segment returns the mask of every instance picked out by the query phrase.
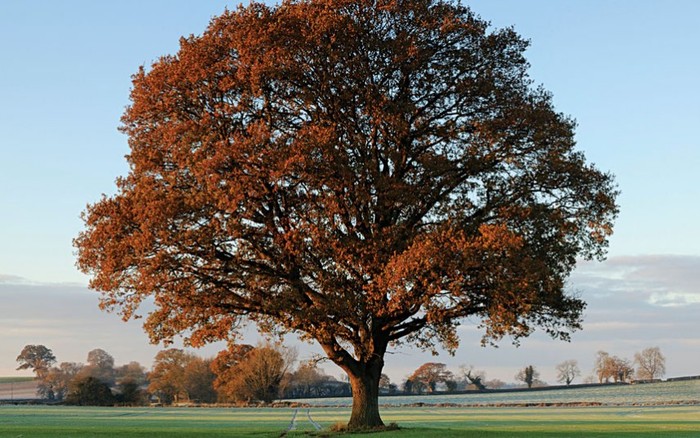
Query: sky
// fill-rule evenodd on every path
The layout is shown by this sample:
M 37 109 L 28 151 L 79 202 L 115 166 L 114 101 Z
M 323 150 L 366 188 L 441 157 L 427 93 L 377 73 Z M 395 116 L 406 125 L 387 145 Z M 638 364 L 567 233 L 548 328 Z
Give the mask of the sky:
M 697 226 L 700 210 L 700 137 L 696 134 L 700 118 L 700 56 L 700 34 L 697 30 L 700 2 L 689 0 L 530 0 L 476 0 L 465 3 L 495 28 L 511 26 L 532 43 L 527 52 L 531 78 L 552 92 L 556 109 L 577 119 L 577 146 L 599 169 L 613 173 L 619 186 L 621 211 L 605 263 L 581 262 L 572 275 L 568 286 L 587 302 L 583 330 L 574 334 L 571 343 L 555 341 L 538 332 L 514 348 L 506 338 L 497 348 L 479 346 L 478 321 L 467 320 L 459 329 L 462 343 L 454 357 L 442 352 L 437 358 L 411 347 L 392 349 L 386 358 L 385 372 L 398 384 L 424 361 L 443 362 L 456 371 L 459 365 L 472 365 L 491 378 L 512 382 L 518 370 L 533 364 L 547 383 L 556 384 L 555 365 L 566 360 L 577 360 L 584 377 L 592 374 L 594 356 L 599 349 L 629 359 L 644 348 L 658 346 L 666 357 L 667 376 L 700 375 L 700 236 Z M 100 347 L 114 356 L 117 365 L 136 360 L 147 366 L 163 346 L 150 345 L 138 321 L 122 322 L 118 316 L 98 310 L 98 294 L 86 288 L 88 278 L 76 270 L 72 240 L 83 227 L 80 216 L 86 205 L 115 192 L 115 178 L 126 173 L 127 138 L 116 130 L 129 96 L 131 75 L 164 55 L 177 52 L 179 37 L 203 32 L 211 18 L 239 3 L 217 0 L 194 2 L 187 0 L 122 0 L 118 2 L 31 0 L 18 2 L 0 1 L 0 376 L 20 375 L 15 358 L 26 344 L 42 344 L 52 349 L 59 361 L 85 362 L 89 350 Z M 317 347 L 292 341 L 302 359 L 321 351 Z M 196 353 L 213 356 L 222 345 L 213 345 Z M 330 364 L 324 366 L 328 373 L 340 377 L 341 370 Z M 259 337 L 250 329 L 246 338 L 254 343 Z

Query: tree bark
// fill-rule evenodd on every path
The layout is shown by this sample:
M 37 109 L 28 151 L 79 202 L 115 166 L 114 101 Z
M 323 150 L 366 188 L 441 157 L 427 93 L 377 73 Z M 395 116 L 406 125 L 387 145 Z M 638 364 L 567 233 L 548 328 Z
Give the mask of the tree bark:
M 351 416 L 347 427 L 351 430 L 374 428 L 385 426 L 380 416 L 378 399 L 379 393 L 379 381 L 383 365 L 383 360 L 379 359 L 360 366 L 358 372 L 348 372 L 352 389 L 353 403 Z

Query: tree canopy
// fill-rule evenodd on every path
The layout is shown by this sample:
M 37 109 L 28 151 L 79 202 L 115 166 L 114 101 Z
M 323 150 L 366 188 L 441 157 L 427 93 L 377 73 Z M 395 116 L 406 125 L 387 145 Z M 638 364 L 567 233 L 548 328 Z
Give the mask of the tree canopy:
M 515 377 L 516 380 L 521 381 L 526 384 L 528 388 L 532 388 L 533 384 L 537 381 L 540 375 L 539 371 L 536 370 L 534 366 L 528 365 L 517 373 Z
M 557 376 L 557 381 L 566 384 L 567 386 L 571 384 L 575 378 L 581 374 L 578 364 L 577 360 L 566 360 L 556 366 Z
M 436 391 L 437 384 L 454 380 L 454 374 L 448 370 L 446 364 L 430 362 L 423 364 L 413 372 L 413 374 L 407 379 L 411 381 L 412 392 L 413 391 L 421 393 L 425 390 L 431 393 Z
M 578 257 L 602 259 L 617 211 L 614 178 L 594 168 L 574 146 L 574 120 L 554 110 L 549 92 L 533 85 L 524 56 L 528 43 L 509 28 L 495 31 L 463 5 L 435 0 L 293 0 L 274 6 L 253 3 L 215 17 L 202 35 L 182 38 L 178 54 L 163 57 L 134 75 L 131 103 L 122 117 L 122 130 L 129 138 L 129 174 L 117 180 L 117 192 L 89 206 L 84 214 L 85 229 L 76 239 L 79 269 L 91 276 L 91 287 L 102 292 L 102 306 L 133 318 L 142 302 L 152 296 L 156 305 L 144 324 L 153 341 L 167 340 L 182 332 L 193 346 L 237 335 L 242 322 L 253 321 L 262 331 L 299 333 L 320 343 L 329 358 L 349 374 L 355 399 L 350 427 L 382 425 L 377 406 L 377 388 L 387 346 L 406 342 L 430 349 L 439 344 L 452 352 L 458 345 L 456 327 L 468 316 L 482 321 L 485 343 L 510 335 L 517 340 L 539 327 L 562 340 L 579 327 L 584 302 L 566 292 L 564 284 Z
M 31 369 L 37 376 L 37 378 L 42 378 L 49 370 L 52 365 L 56 362 L 56 358 L 51 349 L 50 349 L 43 345 L 25 345 L 25 346 L 15 360 L 20 364 L 17 368 L 17 370 Z
M 599 383 L 609 382 L 612 377 L 614 382 L 625 382 L 634 374 L 634 369 L 629 360 L 616 356 L 612 356 L 608 353 L 604 351 L 598 351 L 596 357 L 595 366 L 594 370 L 598 377 Z
M 296 357 L 296 352 L 286 348 L 280 344 L 259 344 L 256 348 L 232 346 L 228 349 L 219 353 L 213 363 L 212 368 L 217 376 L 214 385 L 224 399 L 234 401 L 261 401 L 269 403 L 279 397 L 283 389 L 282 383 L 285 376 L 289 371 Z
M 635 354 L 634 359 L 634 363 L 638 365 L 637 374 L 637 378 L 641 380 L 653 380 L 661 377 L 666 373 L 665 362 L 665 357 L 661 352 L 659 347 L 649 347 Z
M 159 398 L 159 402 L 169 404 L 175 402 L 179 402 L 181 398 L 187 398 L 185 371 L 186 365 L 196 357 L 192 354 L 188 353 L 181 349 L 172 348 L 158 352 L 155 356 L 153 366 L 149 376 L 150 383 L 147 389 Z

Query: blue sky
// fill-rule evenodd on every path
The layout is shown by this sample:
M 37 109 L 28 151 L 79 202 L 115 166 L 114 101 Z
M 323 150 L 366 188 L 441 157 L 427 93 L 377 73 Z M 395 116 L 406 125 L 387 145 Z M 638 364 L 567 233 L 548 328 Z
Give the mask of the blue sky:
M 552 92 L 557 109 L 578 119 L 578 147 L 600 168 L 615 174 L 621 190 L 621 211 L 606 263 L 581 265 L 569 282 L 589 303 L 583 331 L 575 335 L 571 344 L 557 343 L 537 334 L 516 350 L 506 342 L 498 349 L 478 347 L 479 335 L 471 321 L 462 328 L 462 346 L 455 357 L 444 355 L 437 358 L 408 349 L 394 351 L 387 359 L 387 372 L 398 381 L 424 361 L 443 361 L 451 365 L 472 364 L 494 378 L 511 381 L 517 369 L 533 362 L 550 383 L 554 383 L 554 365 L 568 359 L 577 359 L 585 376 L 590 373 L 595 352 L 600 349 L 628 358 L 645 347 L 658 345 L 667 357 L 668 375 L 700 374 L 700 342 L 693 336 L 700 331 L 696 316 L 700 307 L 700 237 L 698 233 L 700 141 L 696 131 L 700 120 L 700 67 L 698 21 L 700 2 L 689 0 L 654 1 L 650 0 L 477 0 L 465 3 L 496 27 L 512 26 L 533 43 L 527 53 L 533 79 Z M 147 365 L 160 347 L 149 346 L 137 323 L 122 324 L 116 316 L 98 312 L 96 295 L 85 288 L 87 279 L 75 269 L 71 240 L 81 229 L 80 213 L 86 205 L 114 192 L 114 178 L 129 171 L 123 157 L 128 151 L 126 138 L 117 131 L 120 116 L 128 102 L 131 73 L 161 56 L 177 52 L 179 36 L 201 33 L 211 17 L 238 3 L 225 1 L 125 0 L 117 2 L 31 0 L 0 3 L 0 272 L 0 375 L 14 375 L 15 357 L 26 343 L 42 343 L 53 349 L 60 361 L 84 361 L 88 351 L 100 347 L 113 354 L 118 364 L 137 359 Z M 310 348 L 301 346 L 302 357 Z

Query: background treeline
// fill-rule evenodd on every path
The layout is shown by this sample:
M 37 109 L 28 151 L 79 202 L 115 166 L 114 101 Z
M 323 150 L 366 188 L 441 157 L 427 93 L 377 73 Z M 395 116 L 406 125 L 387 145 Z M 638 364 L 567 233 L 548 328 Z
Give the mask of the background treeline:
M 541 373 L 532 365 L 528 365 L 521 369 L 514 377 L 516 384 L 508 384 L 498 379 L 487 380 L 485 371 L 476 369 L 472 366 L 461 365 L 457 371 L 449 370 L 444 363 L 429 362 L 420 366 L 402 382 L 401 392 L 405 394 L 427 394 L 437 392 L 453 392 L 475 390 L 479 391 L 500 389 L 508 387 L 536 387 L 547 386 L 547 383 L 539 379 Z M 648 382 L 659 380 L 666 372 L 665 363 L 666 359 L 658 347 L 651 347 L 635 353 L 633 360 L 619 357 L 604 351 L 597 352 L 592 375 L 585 377 L 582 383 L 615 383 Z M 567 360 L 556 365 L 557 383 L 569 385 L 582 375 L 577 360 Z
M 86 363 L 64 362 L 58 364 L 53 352 L 43 345 L 26 345 L 17 358 L 19 369 L 32 369 L 36 375 L 38 395 L 45 400 L 76 405 L 130 405 L 194 403 L 226 403 L 243 404 L 269 402 L 281 398 L 290 398 L 351 395 L 350 385 L 324 373 L 314 362 L 304 362 L 294 369 L 296 355 L 294 351 L 279 344 L 266 343 L 257 345 L 233 345 L 213 358 L 203 358 L 181 349 L 173 348 L 160 351 L 154 359 L 152 368 L 148 370 L 136 361 L 116 367 L 113 357 L 101 348 L 88 352 Z
M 338 380 L 319 369 L 314 361 L 301 363 L 295 368 L 296 352 L 280 344 L 264 343 L 256 346 L 246 345 L 232 345 L 212 358 L 203 358 L 181 349 L 172 348 L 161 351 L 155 356 L 152 368 L 148 370 L 135 361 L 116 367 L 113 357 L 104 350 L 96 349 L 89 352 L 85 363 L 63 362 L 58 365 L 52 350 L 42 345 L 26 345 L 18 357 L 19 369 L 32 369 L 36 374 L 38 394 L 43 399 L 77 405 L 128 405 L 196 403 L 228 403 L 237 404 L 268 403 L 281 398 L 337 397 L 352 395 L 348 380 Z M 497 379 L 487 380 L 485 371 L 476 369 L 472 366 L 462 366 L 456 371 L 449 370 L 446 364 L 430 362 L 420 366 L 398 386 L 392 383 L 387 375 L 382 374 L 379 384 L 380 394 L 426 394 L 438 392 L 478 391 L 517 386 L 537 387 L 548 385 L 539 379 L 539 371 L 532 365 L 525 366 L 514 377 L 518 384 L 508 384 Z M 635 354 L 634 360 L 627 360 L 600 350 L 596 355 L 593 374 L 584 379 L 584 383 L 622 383 L 634 380 L 647 381 L 657 380 L 665 374 L 665 358 L 657 347 L 645 349 Z M 556 365 L 558 383 L 569 385 L 582 375 L 576 360 L 568 360 Z

